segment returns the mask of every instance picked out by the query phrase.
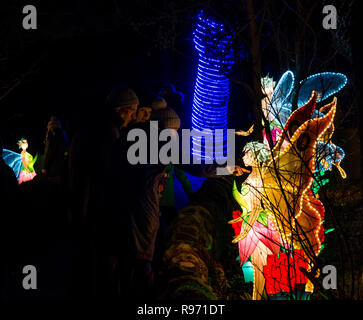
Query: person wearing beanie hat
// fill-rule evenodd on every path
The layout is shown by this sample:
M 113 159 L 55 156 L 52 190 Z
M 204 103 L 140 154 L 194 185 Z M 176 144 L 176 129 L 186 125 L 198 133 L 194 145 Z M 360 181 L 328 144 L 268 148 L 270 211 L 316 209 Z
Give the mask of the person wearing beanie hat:
M 151 94 L 142 97 L 140 105 L 137 111 L 136 119 L 136 123 L 142 123 L 146 122 L 150 120 L 152 111 L 157 110 L 164 109 L 168 106 L 167 105 L 166 101 L 162 97 L 153 95 L 154 94 L 149 95 Z
M 155 98 L 154 96 L 153 98 L 146 102 L 141 104 L 137 110 L 135 123 L 137 124 L 144 123 L 148 122 L 151 118 L 151 115 L 154 110 L 158 110 L 166 108 L 166 102 L 163 98 L 159 97 Z
M 131 122 L 131 121 L 136 119 L 136 115 L 137 107 L 139 104 L 139 100 L 137 96 L 133 90 L 129 88 L 119 87 L 115 87 L 111 92 L 107 98 L 108 105 L 113 109 L 115 115 L 122 120 L 121 127 L 127 127 Z
M 166 100 L 168 106 L 173 108 L 178 113 L 182 113 L 182 104 L 184 100 L 184 96 L 182 92 L 176 90 L 174 85 L 170 83 L 164 85 L 158 93 L 159 96 Z
M 151 106 L 153 111 L 154 110 L 159 110 L 167 108 L 167 103 L 165 99 L 161 97 L 157 97 L 152 103 Z
M 178 130 L 181 126 L 181 122 L 179 117 L 175 111 L 171 108 L 166 108 L 162 109 L 153 111 L 152 115 L 151 120 L 154 120 L 158 121 L 159 128 L 162 130 L 163 129 L 168 129 L 166 128 Z

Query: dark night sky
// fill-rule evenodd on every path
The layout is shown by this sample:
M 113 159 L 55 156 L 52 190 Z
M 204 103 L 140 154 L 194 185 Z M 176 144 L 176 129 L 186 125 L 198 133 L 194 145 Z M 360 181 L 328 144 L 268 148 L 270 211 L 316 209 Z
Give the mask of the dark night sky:
M 80 118 L 103 107 L 105 97 L 111 88 L 118 83 L 126 83 L 139 94 L 157 91 L 163 83 L 170 81 L 185 94 L 184 111 L 181 115 L 184 127 L 190 127 L 190 119 L 197 55 L 192 43 L 193 11 L 183 25 L 176 46 L 183 54 L 166 52 L 154 47 L 154 43 L 149 39 L 139 35 L 117 19 L 114 6 L 110 5 L 86 5 L 86 1 L 76 1 L 72 4 L 33 2 L 38 9 L 38 30 L 23 30 L 21 24 L 23 17 L 20 3 L 9 5 L 3 13 L 9 30 L 5 33 L 6 41 L 14 51 L 6 62 L 2 64 L 2 75 L 7 85 L 26 72 L 35 64 L 35 68 L 23 79 L 22 83 L 1 102 L 2 118 L 2 135 L 7 148 L 14 149 L 16 141 L 22 137 L 28 137 L 31 149 L 41 152 L 43 147 L 42 143 L 45 133 L 47 120 L 51 114 L 57 114 L 71 135 Z M 230 114 L 230 126 L 248 126 L 250 121 L 244 112 L 246 107 L 241 102 L 244 93 L 239 86 L 232 83 L 231 105 L 235 103 L 234 114 Z M 144 13 L 126 6 L 119 9 L 134 15 L 135 20 L 142 18 Z M 152 4 L 162 5 L 162 0 Z M 200 8 L 193 8 L 197 13 Z M 237 74 L 239 68 L 235 66 Z
M 21 23 L 23 16 L 21 12 L 23 2 L 13 2 L 7 6 L 3 5 L 2 16 L 7 29 L 2 33 L 6 38 L 1 49 L 4 53 L 5 43 L 15 51 L 9 53 L 9 59 L 1 63 L 1 78 L 8 84 L 28 70 L 35 62 L 35 70 L 26 75 L 23 81 L 16 89 L 0 102 L 2 133 L 7 148 L 15 149 L 17 140 L 24 136 L 29 139 L 31 149 L 42 152 L 47 120 L 51 114 L 57 114 L 70 134 L 78 123 L 89 113 L 96 112 L 102 108 L 105 97 L 112 86 L 121 82 L 126 83 L 140 95 L 145 91 L 155 92 L 163 82 L 170 81 L 185 94 L 184 112 L 181 116 L 185 127 L 189 127 L 195 70 L 197 58 L 192 42 L 193 14 L 200 9 L 194 7 L 182 27 L 176 46 L 184 55 L 173 53 L 168 54 L 153 47 L 152 39 L 143 38 L 117 19 L 114 5 L 103 4 L 91 5 L 85 1 L 61 2 L 33 2 L 38 9 L 38 30 L 22 30 Z M 242 87 L 231 81 L 231 90 L 229 122 L 229 128 L 247 129 L 251 122 L 247 115 L 251 104 Z M 276 69 L 274 54 L 268 54 L 275 49 L 272 47 L 265 49 L 263 71 L 269 71 L 277 77 L 284 71 Z M 129 13 L 136 20 L 148 15 L 147 9 L 143 12 L 119 1 L 119 10 Z M 244 81 L 248 80 L 250 76 L 246 66 L 242 64 L 235 65 L 232 71 L 233 77 L 245 77 Z M 164 6 L 163 1 L 155 1 L 154 6 Z
M 139 93 L 141 88 L 155 90 L 160 84 L 162 74 L 158 74 L 158 56 L 146 56 L 143 42 L 128 30 L 122 27 L 106 30 L 104 26 L 98 30 L 84 31 L 80 34 L 62 35 L 62 28 L 51 34 L 40 31 L 18 31 L 22 34 L 28 32 L 23 39 L 26 50 L 13 56 L 6 67 L 7 71 L 17 70 L 19 74 L 26 72 L 35 61 L 35 70 L 26 76 L 21 84 L 1 102 L 2 120 L 8 119 L 3 125 L 3 133 L 5 144 L 13 144 L 22 136 L 28 137 L 31 145 L 41 148 L 41 141 L 45 133 L 47 120 L 53 112 L 66 122 L 63 125 L 73 127 L 72 119 L 93 112 L 102 107 L 105 96 L 112 86 L 121 82 L 127 83 Z M 38 21 L 38 28 L 42 30 L 42 17 L 46 22 L 52 14 L 48 12 L 46 16 L 39 14 Z M 171 80 L 178 80 L 175 75 Z M 30 44 L 25 42 L 30 38 Z M 85 11 L 90 13 L 89 9 Z

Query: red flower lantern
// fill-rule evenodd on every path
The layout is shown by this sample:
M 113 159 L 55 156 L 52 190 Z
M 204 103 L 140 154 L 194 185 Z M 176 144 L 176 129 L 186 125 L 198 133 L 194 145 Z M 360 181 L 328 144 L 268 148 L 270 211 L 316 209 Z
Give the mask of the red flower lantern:
M 308 280 L 304 273 L 299 269 L 302 268 L 307 270 L 308 266 L 308 263 L 303 251 L 304 250 L 293 250 L 291 256 L 286 253 L 281 253 L 278 255 L 268 255 L 267 259 L 267 263 L 263 270 L 264 276 L 266 280 L 266 290 L 269 295 L 273 295 L 282 292 L 287 292 L 294 291 L 297 285 L 306 284 Z

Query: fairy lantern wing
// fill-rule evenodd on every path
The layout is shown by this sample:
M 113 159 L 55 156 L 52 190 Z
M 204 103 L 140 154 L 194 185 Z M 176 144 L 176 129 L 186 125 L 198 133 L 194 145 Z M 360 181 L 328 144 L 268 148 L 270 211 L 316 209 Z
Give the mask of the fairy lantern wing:
M 336 98 L 330 106 L 330 110 L 324 117 L 315 119 L 310 119 L 305 122 L 295 131 L 288 146 L 282 151 L 277 154 L 273 158 L 264 168 L 262 174 L 263 183 L 262 196 L 262 200 L 267 211 L 279 230 L 282 237 L 297 248 L 307 246 L 313 249 L 316 254 L 320 249 L 320 242 L 316 235 L 320 228 L 322 220 L 320 216 L 321 203 L 311 197 L 310 189 L 313 179 L 312 175 L 315 170 L 315 156 L 317 140 L 327 130 L 334 118 L 336 107 Z M 294 220 L 298 219 L 298 224 Z
M 305 105 L 300 108 L 295 110 L 288 118 L 280 138 L 277 143 L 273 150 L 273 154 L 280 152 L 283 148 L 283 144 L 291 142 L 291 138 L 298 128 L 306 121 L 311 117 L 315 109 L 316 105 L 316 100 L 317 96 L 315 90 L 311 94 L 310 98 Z
M 341 90 L 347 84 L 347 78 L 344 74 L 331 72 L 326 72 L 314 74 L 301 81 L 296 92 L 294 89 L 295 80 L 294 75 L 291 71 L 287 71 L 283 75 L 276 86 L 271 98 L 270 111 L 274 121 L 275 121 L 284 127 L 292 111 L 292 106 L 293 98 L 298 94 L 297 103 L 297 109 L 303 106 L 310 100 L 312 91 L 316 91 L 317 95 L 317 103 L 323 101 Z
M 287 120 L 291 113 L 291 104 L 288 99 L 291 94 L 294 87 L 295 80 L 294 75 L 291 71 L 288 71 L 283 74 L 275 88 L 275 89 L 271 97 L 271 100 L 269 113 L 271 114 L 271 118 L 283 128 Z
M 7 149 L 3 149 L 3 158 L 6 164 L 13 170 L 15 174 L 17 179 L 19 180 L 20 173 L 23 167 L 22 159 L 21 154 L 17 153 Z
M 331 72 L 324 72 L 322 73 L 318 73 L 310 76 L 300 82 L 300 88 L 298 91 L 298 97 L 297 102 L 298 108 L 306 104 L 306 103 L 310 98 L 312 90 L 317 92 L 317 102 L 323 101 L 341 90 L 345 86 L 347 82 L 347 78 L 344 74 Z

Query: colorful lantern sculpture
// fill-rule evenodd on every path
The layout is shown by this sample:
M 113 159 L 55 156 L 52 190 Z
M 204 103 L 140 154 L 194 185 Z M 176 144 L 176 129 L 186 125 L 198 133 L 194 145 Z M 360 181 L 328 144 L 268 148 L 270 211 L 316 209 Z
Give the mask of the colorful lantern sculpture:
M 12 168 L 18 180 L 19 184 L 23 183 L 23 182 L 32 180 L 36 175 L 36 173 L 34 169 L 34 165 L 37 159 L 37 154 L 34 159 L 31 154 L 26 151 L 28 147 L 28 143 L 26 139 L 22 138 L 17 144 L 22 151 L 20 154 L 6 149 L 3 150 L 3 158 L 6 164 Z
M 232 39 L 234 33 L 223 24 L 217 22 L 210 18 L 202 11 L 198 16 L 198 19 L 194 33 L 194 43 L 199 57 L 197 73 L 195 84 L 192 114 L 192 128 L 198 132 L 208 129 L 212 131 L 211 135 L 215 129 L 224 129 L 223 136 L 219 137 L 215 136 L 215 145 L 220 145 L 219 150 L 204 150 L 203 137 L 192 137 L 192 154 L 201 159 L 214 158 L 208 160 L 214 160 L 222 157 L 226 147 L 227 116 L 229 95 L 229 80 L 226 75 L 234 62 L 233 58 Z
M 262 79 L 262 91 L 266 93 L 266 97 L 262 101 L 262 108 L 266 118 L 269 122 L 270 129 L 274 147 L 276 144 L 277 138 L 287 126 L 293 131 L 302 123 L 298 117 L 290 118 L 290 123 L 286 123 L 292 112 L 292 102 L 297 99 L 297 112 L 301 114 L 301 109 L 309 100 L 312 91 L 317 92 L 316 103 L 323 101 L 339 91 L 346 85 L 347 81 L 346 76 L 340 73 L 326 72 L 315 74 L 310 76 L 299 83 L 298 89 L 294 89 L 295 83 L 295 79 L 292 71 L 287 71 L 283 75 L 276 86 L 272 79 L 267 77 Z M 331 138 L 334 131 L 334 126 L 332 125 L 319 140 L 316 151 L 316 160 L 317 162 L 316 171 L 326 170 L 330 170 L 333 164 L 337 167 L 343 178 L 346 177 L 344 170 L 340 167 L 340 163 L 346 155 L 342 149 L 331 142 Z M 280 139 L 280 144 L 275 150 L 283 149 L 291 138 L 291 134 L 285 130 L 285 134 L 284 139 Z M 322 117 L 327 111 L 327 107 L 323 107 L 319 110 L 313 110 L 312 118 Z M 264 130 L 264 142 L 269 150 L 270 148 L 266 137 L 266 133 Z
M 265 265 L 271 264 L 271 259 L 283 251 L 301 255 L 310 269 L 316 256 L 320 253 L 324 239 L 324 229 L 322 225 L 324 217 L 324 206 L 315 196 L 312 190 L 314 174 L 323 168 L 327 170 L 333 165 L 337 166 L 344 179 L 345 173 L 339 165 L 344 156 L 344 151 L 330 142 L 334 130 L 333 122 L 335 114 L 337 101 L 335 97 L 332 102 L 315 111 L 317 100 L 323 100 L 341 89 L 346 84 L 346 77 L 340 74 L 327 73 L 315 75 L 306 79 L 301 84 L 302 97 L 298 96 L 298 108 L 291 113 L 293 85 L 294 81 L 292 72 L 286 72 L 274 90 L 268 89 L 262 105 L 268 125 L 279 126 L 280 131 L 270 143 L 249 142 L 245 147 L 243 160 L 246 166 L 252 166 L 252 172 L 242 186 L 241 191 L 237 190 L 236 184 L 233 185 L 233 196 L 240 205 L 242 210 L 240 214 L 234 213 L 231 222 L 236 235 L 232 242 L 238 243 L 241 265 L 250 258 L 254 268 L 254 280 L 253 299 L 260 299 L 264 290 L 266 279 L 272 280 L 271 269 L 264 269 Z M 305 91 L 312 87 L 317 88 L 318 92 L 313 90 L 309 99 L 305 99 Z M 284 279 L 279 288 L 284 292 L 289 292 Z M 274 87 L 273 81 L 266 79 L 261 82 Z M 271 294 L 275 294 L 270 283 L 265 286 Z M 288 280 L 292 280 L 303 285 L 304 276 L 298 281 L 294 277 Z M 329 80 L 326 84 L 327 91 L 323 92 L 324 78 Z M 283 263 L 285 270 L 291 268 Z M 308 287 L 311 293 L 312 287 L 311 282 Z M 313 85 L 318 78 L 319 82 Z

